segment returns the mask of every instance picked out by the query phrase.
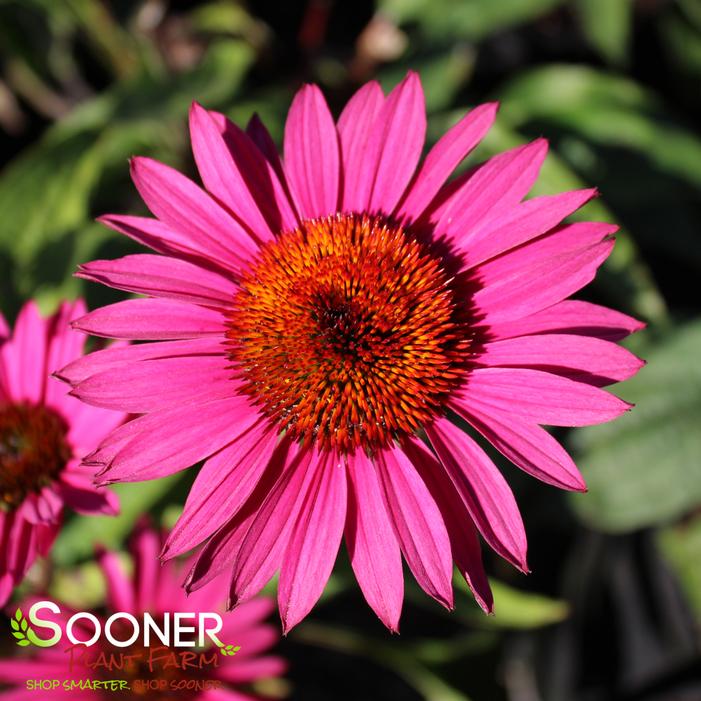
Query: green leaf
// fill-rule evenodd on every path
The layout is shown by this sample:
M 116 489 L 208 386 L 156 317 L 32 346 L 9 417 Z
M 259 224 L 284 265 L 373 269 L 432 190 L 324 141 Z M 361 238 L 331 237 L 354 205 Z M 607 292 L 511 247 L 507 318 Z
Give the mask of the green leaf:
M 12 619 L 10 620 L 11 626 L 14 630 L 19 630 L 19 624 L 16 620 Z
M 575 129 L 595 142 L 642 150 L 662 167 L 695 185 L 701 185 L 701 140 L 671 115 L 659 97 L 636 82 L 620 76 L 584 66 L 550 64 L 545 67 L 531 70 L 510 82 L 500 93 L 503 100 L 502 115 L 515 125 L 538 118 Z
M 197 99 L 213 107 L 231 99 L 236 92 L 252 60 L 251 48 L 238 39 L 219 39 L 212 42 L 206 54 L 192 71 L 165 77 L 140 74 L 109 89 L 97 97 L 82 104 L 66 118 L 47 131 L 42 139 L 24 151 L 0 173 L 0 262 L 9 257 L 9 282 L 0 286 L 4 300 L 14 293 L 19 297 L 27 297 L 40 291 L 44 297 L 74 295 L 82 289 L 83 283 L 71 279 L 73 260 L 87 253 L 105 238 L 87 236 L 93 217 L 114 204 L 114 186 L 117 182 L 121 190 L 128 177 L 127 159 L 136 153 L 158 157 L 171 163 L 180 160 L 185 138 L 183 122 L 192 100 Z
M 20 608 L 19 607 L 16 611 L 14 616 L 17 621 L 18 621 L 22 620 L 23 616 L 22 612 Z
M 21 640 L 17 641 L 17 645 L 24 647 L 30 645 L 30 641 L 25 639 L 23 640 Z
M 648 366 L 621 387 L 620 394 L 627 400 L 636 403 L 635 408 L 612 423 L 579 429 L 573 432 L 571 442 L 589 488 L 588 493 L 571 497 L 573 506 L 583 520 L 600 530 L 622 532 L 666 522 L 683 514 L 701 504 L 701 392 L 701 366 L 698 361 L 701 348 L 701 322 L 696 321 L 684 327 L 647 352 Z
M 24 639 L 25 637 L 24 633 L 20 631 L 16 631 L 12 633 L 13 636 L 20 639 Z
M 104 601 L 105 591 L 105 578 L 102 569 L 95 560 L 90 560 L 77 567 L 66 567 L 56 568 L 52 577 L 49 591 L 51 598 L 77 610 L 88 610 L 99 607 Z M 119 556 L 125 571 L 129 571 L 131 563 L 127 557 Z
M 28 627 L 28 625 L 26 619 L 23 618 L 20 625 L 22 631 L 26 631 Z
M 627 78 L 585 66 L 552 64 L 523 73 L 505 86 L 498 95 L 502 101 L 501 119 L 513 128 L 539 134 L 546 133 L 554 135 L 553 143 L 568 163 L 589 182 L 598 185 L 617 214 L 617 223 L 623 222 L 642 244 L 675 256 L 686 266 L 692 264 L 701 270 L 701 239 L 698 235 L 698 221 L 701 210 L 701 138 L 668 107 L 660 96 Z
M 384 89 L 388 92 L 403 79 L 409 69 L 415 70 L 420 73 L 428 114 L 438 110 L 445 109 L 452 104 L 456 96 L 467 84 L 472 74 L 476 58 L 476 50 L 466 45 L 460 46 L 437 52 L 432 48 L 425 52 L 413 52 L 402 61 L 390 64 L 379 73 L 378 77 Z
M 619 65 L 625 63 L 628 53 L 633 6 L 631 0 L 577 0 L 576 6 L 581 22 L 584 34 L 595 49 L 607 60 L 611 63 Z
M 540 594 L 528 592 L 514 588 L 500 581 L 491 579 L 490 583 L 494 597 L 494 615 L 484 618 L 485 624 L 501 628 L 518 629 L 527 629 L 538 628 L 560 622 L 568 616 L 569 610 L 567 604 L 560 600 L 550 598 Z
M 378 4 L 378 9 L 402 24 L 418 23 L 422 32 L 434 39 L 444 41 L 451 38 L 456 38 L 476 41 L 490 34 L 534 19 L 546 13 L 564 2 L 564 0 L 477 0 L 388 0 L 381 0 Z

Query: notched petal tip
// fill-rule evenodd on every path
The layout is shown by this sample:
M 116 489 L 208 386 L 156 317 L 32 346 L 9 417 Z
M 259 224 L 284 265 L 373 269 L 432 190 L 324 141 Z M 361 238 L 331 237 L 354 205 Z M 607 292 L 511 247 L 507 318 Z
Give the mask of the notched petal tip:
M 121 216 L 117 214 L 102 214 L 102 215 L 95 217 L 94 221 L 105 226 L 109 228 L 113 228 L 113 223 L 115 219 Z
M 87 326 L 85 326 L 86 322 L 90 316 L 90 313 L 69 322 L 70 328 L 76 331 L 88 334 L 90 332 Z
M 50 374 L 50 377 L 70 385 L 70 381 L 67 376 L 62 374 L 68 366 L 55 371 Z

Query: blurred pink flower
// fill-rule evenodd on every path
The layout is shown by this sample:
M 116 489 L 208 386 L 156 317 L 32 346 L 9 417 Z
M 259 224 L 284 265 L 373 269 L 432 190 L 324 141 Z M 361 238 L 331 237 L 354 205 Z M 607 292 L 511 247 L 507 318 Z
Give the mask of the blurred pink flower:
M 56 646 L 44 648 L 25 647 L 23 654 L 11 659 L 0 659 L 0 679 L 3 683 L 22 687 L 0 694 L 0 698 L 15 699 L 36 698 L 38 691 L 25 689 L 27 680 L 122 680 L 128 684 L 134 698 L 163 699 L 182 698 L 215 701 L 246 701 L 261 698 L 247 689 L 253 681 L 277 677 L 286 671 L 287 663 L 278 656 L 264 655 L 280 638 L 279 632 L 264 620 L 275 608 L 270 598 L 257 598 L 229 613 L 224 613 L 217 605 L 223 598 L 221 582 L 213 582 L 188 597 L 180 585 L 182 577 L 180 563 L 173 560 L 162 567 L 158 565 L 157 555 L 162 543 L 156 531 L 139 526 L 131 540 L 133 574 L 128 576 L 116 552 L 101 550 L 97 559 L 107 585 L 106 614 L 98 617 L 103 633 L 95 645 L 88 648 L 78 646 L 70 653 L 71 643 L 64 637 Z M 149 613 L 159 627 L 164 627 L 162 619 L 164 614 L 217 612 L 222 616 L 223 626 L 217 637 L 224 643 L 241 648 L 233 655 L 222 656 L 211 644 L 205 648 L 180 648 L 163 646 L 155 637 L 149 648 L 141 646 L 143 632 L 134 644 L 120 648 L 110 645 L 104 636 L 105 622 L 109 615 L 118 612 L 130 613 L 140 622 L 142 613 Z M 42 610 L 42 619 L 55 621 L 65 632 L 67 621 L 75 612 L 61 604 L 61 612 L 55 616 Z M 75 636 L 82 640 L 89 640 L 95 631 L 93 624 L 82 620 L 75 625 Z M 114 698 L 114 691 L 96 689 L 72 690 L 83 698 Z M 66 692 L 61 684 L 57 689 L 41 692 L 41 699 L 66 699 Z M 118 639 L 127 640 L 134 631 L 131 626 L 120 635 L 115 624 L 112 632 Z M 192 655 L 185 669 L 180 666 L 179 655 L 184 652 Z M 104 652 L 105 660 L 114 659 L 112 670 L 97 661 Z M 206 654 L 200 670 L 194 655 Z M 34 601 L 26 601 L 22 609 L 25 615 Z M 155 686 L 148 688 L 142 684 L 152 680 Z M 194 637 L 185 633 L 185 640 Z
M 107 490 L 94 487 L 94 470 L 81 464 L 79 459 L 124 420 L 125 414 L 88 407 L 67 394 L 64 387 L 48 374 L 82 355 L 85 339 L 70 328 L 69 322 L 86 313 L 85 305 L 80 301 L 74 303 L 63 303 L 54 315 L 45 319 L 41 317 L 34 302 L 27 303 L 20 312 L 12 335 L 0 313 L 0 605 L 4 604 L 36 558 L 47 553 L 59 529 L 64 505 L 82 514 L 115 514 L 119 510 L 116 496 Z
M 454 605 L 451 578 L 454 561 L 486 612 L 493 600 L 481 560 L 478 532 L 496 552 L 526 572 L 526 534 L 513 494 L 496 466 L 449 414 L 458 415 L 524 471 L 563 489 L 584 490 L 584 482 L 568 454 L 540 425 L 577 426 L 612 420 L 631 406 L 600 388 L 633 375 L 643 363 L 613 342 L 642 327 L 635 319 L 593 304 L 565 299 L 588 283 L 614 246 L 612 224 L 560 222 L 594 196 L 592 189 L 526 199 L 548 150 L 544 139 L 505 152 L 447 183 L 454 170 L 485 134 L 495 118 L 496 104 L 477 106 L 445 134 L 421 162 L 427 120 L 419 76 L 412 72 L 386 97 L 375 81 L 358 90 L 335 123 L 319 88 L 308 84 L 295 95 L 285 126 L 283 164 L 264 125 L 254 116 L 245 133 L 223 116 L 194 104 L 189 118 L 193 152 L 205 189 L 163 164 L 142 157 L 132 160 L 132 179 L 155 218 L 109 215 L 101 221 L 163 255 L 136 255 L 82 265 L 78 276 L 146 296 L 100 308 L 74 323 L 77 329 L 103 337 L 159 341 L 94 354 L 62 370 L 75 395 L 92 405 L 145 414 L 112 434 L 86 461 L 100 468 L 103 483 L 154 479 L 206 460 L 162 555 L 170 558 L 208 540 L 185 584 L 192 591 L 231 567 L 230 605 L 252 598 L 279 569 L 278 601 L 285 631 L 304 618 L 318 599 L 331 572 L 344 533 L 355 575 L 370 606 L 390 629 L 397 630 L 403 596 L 402 554 L 422 589 L 447 607 Z

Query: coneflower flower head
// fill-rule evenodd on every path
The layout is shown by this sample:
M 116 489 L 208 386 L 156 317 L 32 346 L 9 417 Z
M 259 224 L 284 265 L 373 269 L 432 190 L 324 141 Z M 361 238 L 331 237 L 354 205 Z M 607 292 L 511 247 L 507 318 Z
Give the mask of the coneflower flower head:
M 43 318 L 34 302 L 28 302 L 20 311 L 12 333 L 0 314 L 0 605 L 4 604 L 38 556 L 47 554 L 60 528 L 64 505 L 80 513 L 95 514 L 115 514 L 118 509 L 116 497 L 107 490 L 96 488 L 93 483 L 94 470 L 81 466 L 81 456 L 95 448 L 100 441 L 125 419 L 125 414 L 87 406 L 67 395 L 64 386 L 49 376 L 50 372 L 82 356 L 85 338 L 69 328 L 70 321 L 86 313 L 85 305 L 79 301 L 74 303 L 63 303 L 52 317 Z
M 614 226 L 596 222 L 560 223 L 596 193 L 590 189 L 525 200 L 548 150 L 542 139 L 499 155 L 449 182 L 452 172 L 484 136 L 495 118 L 496 104 L 478 106 L 449 130 L 421 161 L 427 120 L 419 77 L 412 72 L 386 97 L 374 81 L 358 90 L 335 123 L 318 87 L 305 85 L 295 97 L 286 122 L 282 160 L 262 123 L 255 117 L 244 132 L 221 115 L 193 104 L 190 127 L 194 156 L 205 189 L 163 164 L 142 157 L 132 162 L 133 181 L 155 218 L 108 215 L 101 221 L 159 252 L 81 265 L 79 276 L 147 296 L 98 309 L 75 323 L 82 331 L 111 338 L 156 341 L 97 353 L 62 370 L 75 395 L 94 405 L 143 414 L 105 440 L 85 461 L 100 468 L 103 482 L 148 480 L 205 461 L 162 555 L 170 557 L 206 542 L 185 584 L 192 591 L 225 569 L 231 569 L 230 605 L 251 598 L 279 570 L 278 600 L 286 631 L 308 613 L 324 589 L 344 533 L 352 565 L 367 601 L 389 628 L 396 631 L 403 597 L 402 555 L 422 588 L 448 608 L 453 604 L 451 573 L 455 562 L 485 611 L 493 607 L 477 534 L 516 567 L 527 571 L 525 530 L 511 490 L 487 454 L 453 420 L 459 415 L 518 466 L 538 478 L 565 489 L 583 490 L 585 483 L 568 455 L 541 424 L 574 426 L 609 421 L 630 407 L 600 387 L 634 375 L 642 362 L 613 342 L 642 326 L 622 313 L 566 298 L 588 283 L 613 247 Z

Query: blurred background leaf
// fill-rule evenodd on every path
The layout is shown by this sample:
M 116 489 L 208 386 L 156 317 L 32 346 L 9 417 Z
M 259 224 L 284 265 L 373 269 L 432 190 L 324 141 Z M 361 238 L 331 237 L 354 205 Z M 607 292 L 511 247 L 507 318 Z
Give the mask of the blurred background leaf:
M 649 364 L 639 374 L 621 387 L 622 396 L 636 404 L 635 410 L 628 413 L 615 422 L 581 429 L 572 434 L 571 442 L 579 457 L 579 463 L 589 488 L 587 494 L 574 496 L 572 502 L 580 515 L 597 528 L 612 531 L 627 531 L 653 525 L 661 525 L 684 515 L 701 503 L 701 369 L 698 359 L 701 346 L 701 323 L 696 322 L 676 330 L 645 353 Z

